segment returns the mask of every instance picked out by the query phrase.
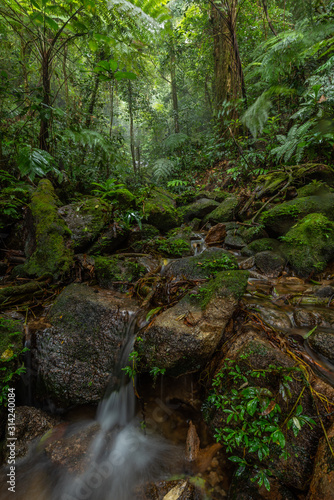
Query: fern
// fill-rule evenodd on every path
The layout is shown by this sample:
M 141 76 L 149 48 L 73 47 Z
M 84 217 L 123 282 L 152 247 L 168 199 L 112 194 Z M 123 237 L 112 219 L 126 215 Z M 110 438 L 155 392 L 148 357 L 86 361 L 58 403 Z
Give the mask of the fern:
M 75 144 L 79 144 L 85 147 L 89 147 L 93 148 L 100 147 L 104 152 L 109 152 L 110 148 L 110 141 L 105 139 L 103 135 L 93 130 L 87 129 L 83 129 L 79 131 L 74 131 L 70 129 L 66 129 L 63 133 L 62 137 L 73 142 Z
M 181 133 L 174 133 L 165 139 L 164 144 L 165 147 L 170 150 L 173 151 L 181 146 L 188 140 L 189 140 L 189 136 L 187 134 Z
M 35 148 L 30 147 L 29 145 L 25 145 L 19 150 L 17 165 L 21 175 L 26 176 L 33 182 L 36 177 L 45 177 L 47 173 L 51 173 L 57 176 L 58 180 L 61 181 L 62 179 L 62 175 L 60 171 L 54 166 L 54 158 L 46 151 Z
M 297 124 L 293 125 L 289 131 L 287 136 L 282 135 L 278 135 L 277 140 L 282 144 L 272 150 L 271 154 L 275 155 L 278 160 L 282 159 L 286 163 L 295 155 L 296 163 L 300 162 L 304 152 L 305 148 L 309 143 L 308 140 L 310 137 L 308 133 L 309 129 L 313 126 L 313 121 L 307 121 L 307 122 L 299 126 Z
M 170 159 L 166 158 L 162 158 L 157 160 L 153 166 L 153 178 L 158 182 L 166 179 L 172 174 L 174 169 L 174 165 L 172 161 Z

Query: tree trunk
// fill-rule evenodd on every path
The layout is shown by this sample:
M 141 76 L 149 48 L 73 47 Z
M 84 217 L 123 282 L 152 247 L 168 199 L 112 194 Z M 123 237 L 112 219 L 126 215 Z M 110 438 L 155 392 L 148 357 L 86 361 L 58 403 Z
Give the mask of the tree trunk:
M 88 113 L 85 123 L 85 127 L 88 129 L 90 128 L 92 120 L 92 117 L 94 110 L 97 98 L 98 90 L 100 81 L 98 75 L 96 75 L 93 89 L 91 95 L 90 103 L 89 104 L 87 113 Z
M 171 52 L 170 63 L 171 85 L 172 101 L 173 107 L 174 129 L 175 134 L 180 132 L 179 123 L 179 112 L 178 107 L 177 88 L 176 84 L 175 63 L 175 55 L 174 44 L 172 40 L 171 41 Z
M 129 107 L 130 127 L 130 147 L 134 172 L 135 174 L 137 173 L 136 162 L 135 148 L 134 139 L 134 126 L 133 121 L 132 94 L 132 90 L 131 83 L 129 80 L 128 84 L 129 98 Z
M 110 108 L 110 118 L 109 135 L 111 139 L 112 137 L 113 120 L 114 112 L 114 91 L 115 83 L 114 79 L 112 82 L 109 82 L 109 88 Z
M 39 140 L 39 149 L 49 152 L 49 144 L 48 144 L 50 124 L 50 86 L 51 76 L 49 55 L 48 51 L 44 51 L 42 61 L 42 86 L 43 90 L 42 111 L 42 116 L 40 125 Z

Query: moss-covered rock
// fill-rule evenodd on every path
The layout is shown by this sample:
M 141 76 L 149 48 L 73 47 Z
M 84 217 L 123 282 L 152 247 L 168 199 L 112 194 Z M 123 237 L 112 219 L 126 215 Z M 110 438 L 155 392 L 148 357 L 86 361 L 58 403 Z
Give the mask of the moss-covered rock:
M 205 198 L 210 199 L 220 203 L 230 196 L 231 195 L 227 192 L 218 188 L 213 191 L 203 190 L 202 190 L 197 193 L 195 197 L 195 200 L 200 200 L 198 199 Z
M 226 222 L 230 221 L 234 219 L 237 213 L 237 208 L 239 204 L 239 199 L 235 196 L 229 196 L 214 210 L 204 218 L 203 223 L 209 222 L 215 224 L 222 222 Z
M 166 239 L 164 238 L 159 238 L 155 240 L 155 248 L 158 252 L 164 256 L 175 258 L 179 257 L 183 257 L 192 255 L 192 249 L 191 244 L 189 239 L 180 238 L 176 237 L 171 237 Z
M 265 228 L 261 225 L 256 225 L 252 226 L 240 226 L 238 230 L 238 235 L 244 240 L 246 244 L 248 244 L 255 240 L 257 240 L 268 237 L 268 235 L 264 229 Z
M 77 253 L 83 252 L 97 239 L 107 222 L 107 207 L 106 203 L 95 197 L 90 197 L 60 208 L 58 212 L 65 221 L 71 232 L 71 238 L 73 243 L 73 247 Z
M 232 270 L 238 267 L 236 258 L 230 253 L 220 248 L 214 248 L 214 247 L 204 251 L 199 255 L 191 257 L 186 257 L 169 263 L 164 270 L 163 274 L 169 277 L 183 277 L 187 279 L 194 279 L 207 278 L 223 270 Z
M 320 440 L 319 445 L 315 459 L 315 465 L 312 480 L 310 486 L 308 498 L 310 500 L 334 500 L 334 490 L 333 486 L 334 480 L 334 458 L 328 444 L 334 449 L 334 425 L 331 425 L 330 429 L 327 431 L 327 435 Z
M 254 255 L 259 252 L 268 251 L 278 251 L 278 250 L 281 245 L 281 244 L 278 240 L 270 238 L 262 238 L 252 242 L 241 250 L 241 254 L 244 256 L 250 256 Z
M 214 297 L 222 298 L 226 297 L 238 299 L 242 298 L 246 290 L 248 281 L 249 273 L 247 270 L 232 270 L 230 271 L 223 271 L 216 274 L 215 278 L 210 280 L 208 283 L 200 286 L 192 293 L 190 298 L 192 303 L 200 304 L 201 308 L 205 309 L 208 304 Z
M 55 195 L 53 186 L 50 181 L 46 179 L 42 179 L 32 196 L 30 207 L 35 230 L 35 244 L 33 253 L 27 261 L 24 266 L 25 271 L 30 275 L 34 275 L 41 276 L 48 273 L 56 277 L 69 271 L 73 263 L 73 253 L 67 243 L 71 235 L 71 231 L 60 216 L 57 211 L 58 200 Z
M 246 244 L 242 237 L 235 231 L 231 230 L 233 231 L 227 231 L 227 232 L 224 243 L 227 247 L 236 249 L 240 249 L 246 246 Z
M 117 227 L 113 227 L 103 232 L 88 250 L 87 253 L 91 255 L 108 255 L 114 252 L 122 247 L 128 238 L 129 232 L 130 231 L 126 229 L 118 226 Z
M 297 192 L 299 197 L 316 196 L 328 194 L 331 192 L 331 188 L 325 183 L 321 181 L 316 180 L 311 183 L 304 186 L 298 189 L 297 188 Z
M 173 195 L 160 188 L 155 188 L 151 193 L 147 200 L 144 201 L 144 213 L 148 223 L 165 232 L 178 225 L 178 214 L 176 208 L 176 203 Z
M 264 225 L 269 234 L 284 235 L 296 222 L 304 217 L 308 214 L 315 213 L 320 213 L 327 216 L 330 220 L 334 220 L 334 194 L 328 194 L 321 196 L 311 196 L 298 198 L 281 204 L 263 213 L 260 219 Z
M 334 223 L 329 220 L 325 216 L 320 213 L 314 213 L 306 216 L 292 228 L 282 239 L 284 243 L 281 247 L 281 251 L 297 274 L 301 276 L 306 276 L 313 272 L 317 273 L 323 271 L 330 260 L 334 258 Z
M 326 358 L 332 363 L 334 362 L 334 333 L 326 331 L 316 331 L 309 337 L 308 341 L 310 345 L 315 352 L 319 353 Z
M 260 271 L 262 273 L 268 277 L 275 278 L 281 274 L 284 269 L 285 265 L 285 260 L 283 256 L 274 252 L 270 251 L 264 251 L 256 254 L 255 257 L 255 263 L 257 267 Z
M 13 382 L 12 378 L 16 370 L 19 366 L 19 355 L 22 351 L 23 347 L 23 321 L 12 319 L 10 316 L 4 315 L 0 317 L 0 395 L 6 402 L 7 392 L 5 388 L 8 382 L 9 382 L 13 388 Z
M 130 285 L 146 274 L 147 270 L 136 258 L 120 256 L 115 255 L 111 257 L 103 257 L 99 256 L 95 258 L 95 272 L 98 283 L 104 288 L 115 289 L 115 288 L 123 292 L 127 290 Z
M 219 203 L 213 200 L 208 199 L 204 198 L 201 198 L 196 201 L 180 209 L 179 210 L 180 219 L 187 222 L 195 218 L 199 218 L 200 219 L 204 218 L 207 214 L 211 213 L 213 210 L 219 206 Z
M 139 308 L 135 301 L 129 298 L 113 292 L 80 284 L 72 284 L 64 289 L 51 309 L 48 319 L 52 326 L 36 333 L 36 348 L 34 352 L 34 363 L 39 375 L 39 385 L 37 389 L 40 397 L 47 397 L 64 408 L 77 404 L 96 403 L 101 399 L 111 378 L 119 375 L 117 367 L 126 337 L 124 333 L 129 324 L 130 318 Z

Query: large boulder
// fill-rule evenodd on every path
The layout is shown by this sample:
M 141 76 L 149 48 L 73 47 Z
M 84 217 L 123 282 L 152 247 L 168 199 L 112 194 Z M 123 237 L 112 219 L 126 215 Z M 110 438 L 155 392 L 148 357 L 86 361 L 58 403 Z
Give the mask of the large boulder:
M 163 271 L 163 275 L 170 277 L 182 277 L 188 279 L 196 279 L 207 278 L 222 270 L 228 270 L 237 269 L 238 266 L 236 258 L 230 253 L 220 248 L 215 248 L 213 247 L 206 250 L 199 255 L 191 257 L 186 257 L 170 262 Z
M 58 213 L 58 207 L 59 201 L 56 196 L 52 185 L 50 181 L 46 179 L 42 179 L 39 183 L 37 188 L 31 197 L 30 209 L 33 221 L 33 228 L 34 240 L 33 251 L 24 266 L 25 271 L 30 275 L 42 276 L 44 274 L 51 274 L 57 277 L 69 271 L 73 263 L 73 253 L 67 243 L 71 235 L 71 231 Z
M 178 225 L 178 214 L 176 208 L 175 196 L 160 188 L 154 188 L 151 192 L 148 198 L 143 203 L 143 209 L 148 223 L 165 232 Z
M 284 235 L 299 220 L 309 214 L 316 213 L 320 213 L 326 216 L 331 220 L 334 220 L 334 194 L 327 194 L 322 196 L 313 196 L 301 197 L 278 205 L 262 214 L 260 221 L 264 224 L 266 229 L 270 234 L 279 235 Z
M 322 213 L 314 213 L 306 216 L 301 221 L 294 225 L 283 238 L 284 243 L 281 248 L 281 250 L 289 263 L 299 276 L 306 276 L 312 273 L 317 273 L 323 271 L 330 260 L 334 258 L 334 223 L 329 220 Z
M 221 222 L 226 222 L 230 221 L 234 219 L 237 212 L 237 208 L 239 204 L 239 200 L 238 197 L 232 195 L 227 197 L 224 201 L 220 203 L 218 207 L 205 217 L 204 223 L 208 222 L 212 223 L 217 224 Z
M 285 265 L 285 259 L 280 255 L 271 251 L 264 251 L 256 254 L 255 257 L 255 263 L 260 272 L 267 276 L 267 277 L 274 278 L 278 277 L 284 269 Z
M 125 338 L 124 333 L 129 323 L 131 317 L 138 309 L 136 302 L 122 295 L 96 288 L 92 289 L 85 285 L 73 284 L 64 289 L 50 311 L 49 319 L 51 326 L 36 334 L 36 348 L 34 352 L 34 363 L 38 372 L 39 380 L 39 395 L 50 398 L 64 408 L 74 404 L 97 403 L 103 395 L 111 377 L 116 375 L 115 370 Z
M 271 238 L 262 238 L 253 241 L 245 247 L 242 249 L 241 254 L 245 256 L 250 256 L 254 255 L 259 252 L 268 251 L 274 251 L 274 252 L 278 250 L 281 244 L 278 240 Z
M 71 239 L 73 243 L 73 247 L 77 253 L 83 252 L 97 239 L 107 222 L 107 212 L 106 203 L 95 197 L 90 197 L 59 208 L 58 213 L 64 220 L 71 233 Z
M 334 448 L 334 425 L 327 431 L 327 436 L 322 438 L 319 445 L 315 459 L 315 464 L 314 471 L 309 491 L 308 500 L 334 500 L 334 490 L 333 486 L 334 482 L 334 458 L 332 452 Z M 330 450 L 328 443 L 332 446 Z
M 237 307 L 238 300 L 243 294 L 247 285 L 248 271 L 226 271 L 218 274 L 216 278 L 189 294 L 173 307 L 165 311 L 153 320 L 141 335 L 141 340 L 137 342 L 136 348 L 142 361 L 142 369 L 146 370 L 155 367 L 166 370 L 168 374 L 175 376 L 200 370 L 212 356 L 222 337 L 225 328 Z
M 201 198 L 196 201 L 186 206 L 179 210 L 180 215 L 183 220 L 187 222 L 195 218 L 199 218 L 200 219 L 204 218 L 207 214 L 211 213 L 213 210 L 219 206 L 219 203 L 213 200 L 204 198 Z

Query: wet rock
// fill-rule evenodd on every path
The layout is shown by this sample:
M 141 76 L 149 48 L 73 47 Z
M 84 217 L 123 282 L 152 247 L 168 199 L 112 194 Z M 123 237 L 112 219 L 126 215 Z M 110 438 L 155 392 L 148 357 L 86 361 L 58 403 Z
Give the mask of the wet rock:
M 278 240 L 270 238 L 262 238 L 252 242 L 241 250 L 241 254 L 245 256 L 251 256 L 256 254 L 257 253 L 265 251 L 272 251 L 276 252 L 279 248 L 281 244 Z
M 115 224 L 114 223 L 113 227 L 102 233 L 100 235 L 97 240 L 93 244 L 87 251 L 88 254 L 93 255 L 108 255 L 112 253 L 121 248 L 127 239 L 129 234 L 129 231 Z
M 280 308 L 275 308 L 272 304 L 269 303 L 265 304 L 257 304 L 256 306 L 257 312 L 264 321 L 264 322 L 273 327 L 280 330 L 283 330 L 291 328 L 291 322 L 288 315 L 285 311 Z
M 220 248 L 214 248 L 214 247 L 204 251 L 202 254 L 196 256 L 179 259 L 169 263 L 163 272 L 163 275 L 170 277 L 176 277 L 190 279 L 198 279 L 210 277 L 212 273 L 226 269 L 237 269 L 237 261 L 235 257 L 227 251 Z
M 103 229 L 107 222 L 106 203 L 98 198 L 87 198 L 62 207 L 58 211 L 58 213 L 63 219 L 71 232 L 71 238 L 75 252 L 79 253 L 87 250 L 89 246 L 95 241 Z
M 309 214 L 316 213 L 326 216 L 333 221 L 334 215 L 334 193 L 321 196 L 317 196 L 299 197 L 295 199 L 278 205 L 268 211 L 263 213 L 260 219 L 269 233 L 273 233 L 276 235 L 283 235 L 288 232 L 297 221 L 300 220 Z
M 178 225 L 178 214 L 176 208 L 175 196 L 160 188 L 156 188 L 152 190 L 150 195 L 144 203 L 144 212 L 146 216 L 147 222 L 160 230 L 165 232 Z
M 139 258 L 114 255 L 111 257 L 95 257 L 95 273 L 99 285 L 105 288 L 118 290 L 125 293 L 131 285 L 147 273 L 146 267 L 140 263 Z
M 38 390 L 40 396 L 49 397 L 63 408 L 74 404 L 97 403 L 104 393 L 109 380 L 115 373 L 115 369 L 124 341 L 124 332 L 132 316 L 138 309 L 136 302 L 126 297 L 116 293 L 96 288 L 92 289 L 85 285 L 72 284 L 64 289 L 50 311 L 49 320 L 52 326 L 36 334 L 36 349 L 34 353 L 34 358 L 40 381 Z
M 195 200 L 203 198 L 207 198 L 215 201 L 220 203 L 228 197 L 229 197 L 229 193 L 220 189 L 216 189 L 215 191 L 211 191 L 203 190 L 198 193 L 195 197 Z
M 319 324 L 319 316 L 316 314 L 308 310 L 302 309 L 296 309 L 293 314 L 294 321 L 297 327 L 312 327 L 318 324 Z
M 30 207 L 33 222 L 31 225 L 33 228 L 34 249 L 32 254 L 24 265 L 24 270 L 30 275 L 34 275 L 41 276 L 45 274 L 51 274 L 57 277 L 69 271 L 73 263 L 73 251 L 67 246 L 67 241 L 71 235 L 71 231 L 57 212 L 57 206 L 59 202 L 55 194 L 54 189 L 50 181 L 46 179 L 42 179 L 39 183 L 37 188 L 32 195 Z
M 155 367 L 166 370 L 169 375 L 176 376 L 197 371 L 210 359 L 221 339 L 225 328 L 237 307 L 238 301 L 246 289 L 248 275 L 246 271 L 228 271 L 219 273 L 216 278 L 200 288 L 197 298 L 194 292 L 183 299 L 175 306 L 163 312 L 152 321 L 145 331 L 141 333 L 142 341 L 136 343 L 136 348 L 140 355 L 142 362 L 142 371 Z
M 179 212 L 182 219 L 187 222 L 195 218 L 201 219 L 210 213 L 219 206 L 219 203 L 213 200 L 208 199 L 204 198 L 201 198 L 191 204 L 181 208 Z
M 326 297 L 330 298 L 330 297 L 334 296 L 334 287 L 330 285 L 326 285 L 319 288 L 314 292 L 314 295 L 318 297 Z
M 226 236 L 226 225 L 222 223 L 221 223 L 212 227 L 207 234 L 205 238 L 205 242 L 207 246 L 213 246 L 220 245 L 223 243 Z
M 255 257 L 253 256 L 245 260 L 240 263 L 239 264 L 239 268 L 244 270 L 251 269 L 255 264 Z
M 51 416 L 39 409 L 33 407 L 23 406 L 18 406 L 15 411 L 15 428 L 16 446 L 15 450 L 16 458 L 24 457 L 27 453 L 30 445 L 37 437 L 42 435 L 54 427 L 59 423 L 59 419 Z
M 292 227 L 284 237 L 284 243 L 280 249 L 296 273 L 301 276 L 307 276 L 312 273 L 318 273 L 325 269 L 328 262 L 334 258 L 334 223 L 329 220 L 325 216 L 320 213 L 311 213 L 305 217 L 299 222 Z
M 205 500 L 207 497 L 205 491 L 201 488 L 192 483 L 190 479 L 180 479 L 182 480 L 164 481 L 159 481 L 155 483 L 151 483 L 141 488 L 138 496 L 138 500 Z
M 205 217 L 203 223 L 209 222 L 215 224 L 223 222 L 227 222 L 234 219 L 237 212 L 237 208 L 239 204 L 239 199 L 235 196 L 230 196 L 224 200 L 218 207 Z
M 281 274 L 284 269 L 285 265 L 285 259 L 280 255 L 270 251 L 266 251 L 255 254 L 255 263 L 257 267 L 262 273 L 268 277 L 272 278 L 276 278 Z
M 334 332 L 328 332 L 318 331 L 320 332 L 315 331 L 308 339 L 308 341 L 313 350 L 322 355 L 326 358 L 333 363 L 334 361 Z
M 225 245 L 231 248 L 240 249 L 246 246 L 246 244 L 242 238 L 237 234 L 236 235 L 234 231 L 228 231 L 225 240 Z
M 268 235 L 264 229 L 263 226 L 259 225 L 254 225 L 256 226 L 240 226 L 238 230 L 238 233 L 244 241 L 248 244 L 255 240 L 264 239 L 264 238 L 268 238 Z
M 334 458 L 324 436 L 320 441 L 320 442 L 315 459 L 315 464 L 314 471 L 310 486 L 309 494 L 307 498 L 309 500 L 334 500 L 334 490 L 333 486 L 334 482 Z M 332 426 L 327 432 L 328 439 L 333 449 L 334 449 L 334 426 Z

